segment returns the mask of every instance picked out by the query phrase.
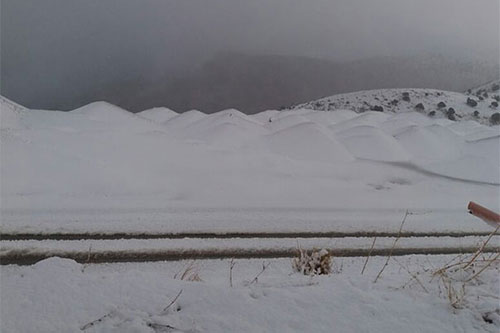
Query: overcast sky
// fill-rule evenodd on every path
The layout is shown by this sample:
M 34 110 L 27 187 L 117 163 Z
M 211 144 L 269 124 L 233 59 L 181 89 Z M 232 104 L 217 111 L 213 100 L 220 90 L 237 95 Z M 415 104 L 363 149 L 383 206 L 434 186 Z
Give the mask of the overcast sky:
M 100 74 L 100 82 L 130 72 L 156 73 L 186 66 L 194 66 L 201 63 L 218 51 L 237 51 L 252 53 L 299 55 L 344 61 L 377 56 L 437 53 L 456 58 L 496 59 L 499 52 L 499 0 L 175 0 L 1 0 L 1 58 L 2 92 L 29 89 L 33 95 L 44 93 L 42 86 L 56 80 L 69 86 L 78 80 L 91 85 L 95 76 Z

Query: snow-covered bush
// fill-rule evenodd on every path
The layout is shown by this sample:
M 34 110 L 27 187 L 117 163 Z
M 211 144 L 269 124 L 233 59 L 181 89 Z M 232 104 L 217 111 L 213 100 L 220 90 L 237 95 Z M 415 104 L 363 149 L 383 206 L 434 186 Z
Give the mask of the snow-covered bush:
M 329 252 L 325 249 L 317 250 L 313 250 L 309 252 L 309 253 L 299 248 L 298 250 L 299 252 L 297 257 L 293 259 L 292 263 L 294 270 L 303 274 L 306 275 L 329 274 L 331 271 L 331 256 Z

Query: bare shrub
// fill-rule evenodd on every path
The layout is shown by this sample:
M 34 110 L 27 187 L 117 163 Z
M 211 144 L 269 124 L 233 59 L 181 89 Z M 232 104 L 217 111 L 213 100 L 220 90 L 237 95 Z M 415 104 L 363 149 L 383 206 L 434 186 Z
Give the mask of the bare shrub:
M 305 275 L 311 275 L 330 274 L 331 270 L 331 265 L 332 261 L 330 253 L 326 249 L 307 251 L 298 248 L 298 256 L 292 260 L 292 265 L 294 270 L 301 273 Z

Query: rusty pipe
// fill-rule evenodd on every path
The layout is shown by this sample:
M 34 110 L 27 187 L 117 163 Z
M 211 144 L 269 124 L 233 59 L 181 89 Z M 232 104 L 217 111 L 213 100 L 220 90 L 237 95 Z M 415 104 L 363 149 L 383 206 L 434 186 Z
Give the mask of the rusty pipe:
M 487 223 L 495 227 L 496 227 L 500 226 L 500 215 L 476 203 L 471 201 L 470 203 L 469 201 L 468 207 L 469 213 L 481 219 Z

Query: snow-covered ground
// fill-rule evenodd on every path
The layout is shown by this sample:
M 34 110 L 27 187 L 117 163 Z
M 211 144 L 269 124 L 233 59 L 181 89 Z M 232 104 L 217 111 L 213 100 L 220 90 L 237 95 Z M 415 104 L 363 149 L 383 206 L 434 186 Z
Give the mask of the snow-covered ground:
M 315 110 L 317 101 L 288 112 L 272 110 L 249 116 L 232 109 L 208 115 L 196 110 L 180 114 L 162 107 L 135 114 L 100 101 L 69 112 L 30 110 L 1 97 L 0 138 L 0 212 L 2 233 L 67 233 L 298 232 L 397 232 L 408 209 L 404 231 L 435 232 L 490 232 L 492 228 L 467 213 L 467 203 L 471 200 L 500 211 L 500 127 L 488 122 L 495 109 L 478 102 L 479 117 L 475 117 L 464 103 L 465 94 L 412 89 L 385 91 L 363 92 L 329 98 L 327 112 Z M 440 280 L 431 273 L 454 258 L 449 256 L 412 256 L 392 258 L 381 279 L 373 283 L 386 258 L 372 257 L 364 275 L 359 274 L 366 258 L 335 258 L 333 275 L 310 278 L 293 272 L 289 259 L 272 260 L 256 282 L 251 282 L 262 268 L 262 260 L 235 260 L 232 288 L 229 284 L 229 261 L 205 260 L 195 264 L 203 281 L 182 281 L 173 277 L 186 262 L 81 265 L 67 259 L 50 258 L 31 266 L 0 266 L 1 332 L 278 332 L 497 332 L 500 324 L 498 261 L 466 284 L 453 281 L 453 294 L 461 299 L 459 304 L 450 305 L 448 280 Z M 225 249 L 287 249 L 299 244 L 305 248 L 370 248 L 372 239 L 366 238 L 190 239 L 83 241 L 0 241 L 1 255 L 10 251 L 86 251 L 91 244 L 93 251 Z M 398 247 L 477 247 L 484 237 L 400 238 Z M 384 112 L 347 108 L 365 97 L 384 106 Z M 431 117 L 426 114 L 440 101 L 455 109 L 455 121 L 441 110 Z M 391 109 L 384 102 L 407 91 L 411 102 L 401 101 Z M 395 238 L 383 238 L 373 248 L 391 248 Z M 475 275 L 481 268 L 472 268 L 457 273 Z M 425 110 L 413 110 L 418 96 Z M 499 238 L 494 236 L 489 245 L 498 246 Z M 466 286 L 466 297 L 461 297 L 461 286 Z M 182 289 L 177 301 L 167 306 Z
M 386 261 L 384 257 L 371 257 L 365 271 L 361 274 L 366 258 L 333 258 L 333 273 L 329 276 L 308 277 L 294 272 L 289 259 L 267 261 L 257 260 L 234 260 L 232 272 L 232 288 L 230 284 L 230 261 L 208 260 L 200 262 L 132 263 L 123 264 L 81 265 L 67 259 L 51 258 L 31 266 L 3 266 L 1 273 L 1 332 L 333 332 L 464 332 L 498 332 L 500 317 L 498 302 L 499 273 L 497 269 L 485 270 L 477 281 L 465 284 L 465 297 L 461 298 L 462 283 L 452 280 L 459 302 L 453 307 L 450 303 L 444 282 L 431 274 L 453 260 L 454 256 L 407 256 L 391 261 L 377 282 L 373 282 Z M 193 268 L 186 275 L 197 281 L 179 280 L 189 266 Z M 267 267 L 261 274 L 263 264 Z

